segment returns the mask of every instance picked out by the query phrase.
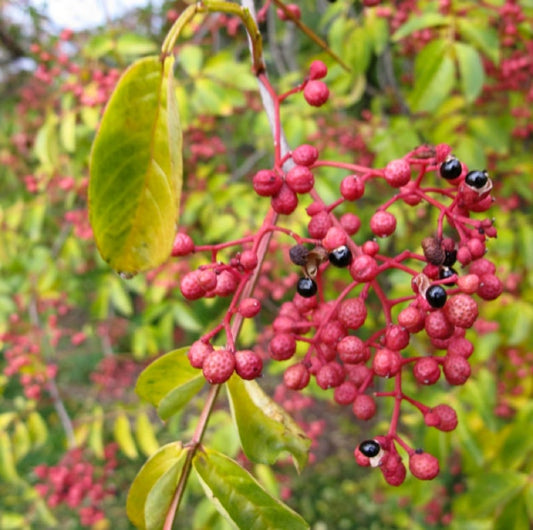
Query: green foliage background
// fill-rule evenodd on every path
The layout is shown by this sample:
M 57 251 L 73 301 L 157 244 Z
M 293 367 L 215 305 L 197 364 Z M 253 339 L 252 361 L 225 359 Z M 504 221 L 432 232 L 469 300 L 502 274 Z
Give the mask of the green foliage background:
M 378 473 L 359 468 L 353 460 L 352 449 L 365 434 L 381 432 L 389 417 L 385 406 L 373 425 L 362 425 L 333 403 L 331 393 L 309 391 L 318 401 L 305 420 L 327 419 L 327 429 L 314 453 L 317 459 L 298 476 L 289 466 L 257 464 L 250 470 L 275 497 L 292 490 L 287 502 L 316 529 L 433 528 L 489 529 L 528 528 L 533 520 L 533 485 L 531 481 L 533 401 L 533 347 L 530 330 L 533 323 L 533 247 L 531 130 L 523 138 L 512 134 L 524 122 L 515 110 L 530 111 L 531 102 L 524 88 L 494 94 L 494 81 L 481 66 L 483 58 L 497 66 L 532 41 L 533 3 L 520 2 L 528 19 L 519 26 L 516 47 L 504 45 L 492 11 L 476 2 L 455 2 L 449 15 L 439 13 L 437 2 L 418 0 L 415 13 L 393 33 L 374 8 L 363 10 L 359 2 L 326 2 L 300 1 L 304 21 L 352 68 L 350 74 L 292 26 L 269 18 L 270 35 L 265 51 L 270 77 L 282 91 L 300 82 L 313 58 L 327 62 L 331 101 L 323 109 L 312 109 L 299 97 L 290 98 L 282 110 L 283 125 L 291 147 L 308 140 L 321 146 L 322 157 L 354 161 L 364 157 L 380 167 L 421 143 L 449 143 L 458 157 L 471 167 L 487 167 L 495 180 L 497 201 L 493 209 L 499 236 L 489 244 L 490 259 L 495 262 L 507 289 L 497 302 L 482 305 L 482 319 L 494 323 L 483 332 L 469 332 L 475 347 L 472 378 L 464 387 L 452 389 L 443 384 L 421 391 L 420 399 L 430 404 L 448 402 L 458 410 L 460 425 L 452 434 L 427 429 L 416 415 L 403 417 L 412 437 L 440 459 L 443 473 L 429 485 L 409 478 L 399 489 L 386 486 Z M 178 262 L 125 283 L 101 261 L 91 238 L 82 237 L 66 212 L 85 212 L 89 152 L 104 103 L 78 99 L 59 88 L 65 81 L 78 83 L 89 96 L 98 90 L 97 72 L 122 71 L 133 59 L 156 52 L 164 34 L 167 8 L 183 9 L 181 2 L 158 11 L 146 8 L 104 28 L 75 35 L 67 52 L 79 69 L 77 75 L 63 69 L 50 84 L 41 84 L 28 73 L 18 72 L 3 79 L 0 113 L 0 368 L 8 367 L 9 332 L 34 339 L 40 352 L 21 372 L 35 375 L 48 363 L 58 364 L 57 387 L 73 424 L 73 443 L 84 446 L 96 465 L 103 465 L 103 445 L 114 440 L 120 447 L 120 467 L 113 476 L 118 496 L 105 502 L 106 519 L 94 528 L 129 528 L 125 513 L 127 489 L 146 457 L 165 444 L 190 437 L 200 398 L 163 424 L 133 392 L 134 378 L 118 397 L 90 378 L 104 357 L 135 362 L 136 372 L 158 355 L 189 343 L 224 314 L 225 301 L 212 300 L 184 303 L 176 284 L 188 265 Z M 184 139 L 185 175 L 181 222 L 193 238 L 211 244 L 240 236 L 257 227 L 268 206 L 255 200 L 249 181 L 254 170 L 271 164 L 272 148 L 266 116 L 261 113 L 243 31 L 234 36 L 214 23 L 211 33 L 196 38 L 191 31 L 179 44 L 176 74 Z M 26 398 L 17 376 L 0 375 L 0 528 L 79 528 L 77 516 L 71 509 L 49 509 L 35 492 L 35 465 L 55 465 L 70 443 L 55 402 L 45 392 L 40 400 Z M 193 528 L 227 528 L 193 480 L 177 523 Z M 208 435 L 210 447 L 236 458 L 240 447 L 226 408 L 213 417 Z M 398 239 L 388 244 L 416 249 L 425 235 L 407 212 L 400 212 Z M 331 201 L 337 192 L 338 174 L 323 172 L 318 185 L 322 195 Z M 380 198 L 377 192 L 357 205 L 364 229 Z M 59 36 L 39 28 L 41 50 L 57 50 Z M 261 383 L 271 393 L 282 369 L 272 365 Z M 261 330 L 259 322 L 243 329 L 242 342 L 253 345 Z M 33 27 L 16 28 L 29 51 Z M 29 192 L 25 183 L 28 175 L 37 177 L 37 190 Z M 87 340 L 73 345 L 71 336 L 82 330 Z M 304 215 L 291 220 L 295 229 L 304 230 Z M 207 157 L 197 153 L 206 141 L 213 149 Z M 291 272 L 280 251 L 278 269 Z M 62 176 L 74 180 L 72 188 L 60 186 Z M 274 310 L 266 310 L 263 324 L 273 319 Z M 420 38 L 421 29 L 432 32 L 427 42 Z M 35 15 L 35 27 L 45 23 Z M 34 68 L 43 60 L 37 53 Z

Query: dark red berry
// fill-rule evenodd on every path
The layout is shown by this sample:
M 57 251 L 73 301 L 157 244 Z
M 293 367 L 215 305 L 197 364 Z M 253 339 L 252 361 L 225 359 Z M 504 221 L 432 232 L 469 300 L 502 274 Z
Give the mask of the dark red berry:
M 329 90 L 327 86 L 324 82 L 317 80 L 310 80 L 306 85 L 303 92 L 305 99 L 309 105 L 319 107 L 323 105 L 328 100 L 329 96 Z

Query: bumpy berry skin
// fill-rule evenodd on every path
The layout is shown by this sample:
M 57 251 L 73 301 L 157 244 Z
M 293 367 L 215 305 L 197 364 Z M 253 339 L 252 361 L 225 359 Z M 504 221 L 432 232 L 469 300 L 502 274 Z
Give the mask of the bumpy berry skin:
M 303 144 L 296 148 L 292 153 L 292 158 L 296 165 L 309 167 L 314 164 L 318 158 L 319 154 L 318 150 L 313 146 L 307 144 Z
M 296 193 L 285 183 L 283 183 L 277 194 L 273 196 L 271 203 L 272 207 L 276 212 L 280 214 L 287 215 L 291 214 L 296 208 L 298 204 L 298 199 Z
M 242 350 L 235 353 L 235 371 L 242 379 L 249 380 L 253 380 L 261 375 L 263 364 L 261 357 L 251 350 Z
M 368 348 L 360 338 L 352 335 L 343 337 L 337 344 L 336 348 L 340 358 L 344 363 L 353 364 L 364 362 L 368 360 L 370 353 Z
M 310 278 L 305 277 L 298 279 L 297 287 L 297 291 L 302 297 L 309 298 L 315 295 L 317 291 L 317 285 L 315 281 Z
M 473 298 L 466 294 L 461 293 L 450 298 L 445 305 L 444 310 L 447 318 L 450 323 L 456 326 L 466 329 L 470 328 L 474 323 L 478 315 L 478 309 L 477 304 Z
M 244 250 L 239 258 L 239 262 L 243 268 L 247 271 L 253 270 L 257 266 L 258 260 L 257 253 L 251 250 Z
M 343 229 L 347 234 L 352 235 L 356 234 L 359 230 L 361 225 L 361 221 L 358 216 L 352 213 L 348 212 L 348 213 L 343 214 L 339 220 L 341 225 Z
M 354 400 L 352 409 L 356 417 L 362 420 L 370 420 L 375 414 L 377 409 L 376 404 L 373 398 L 365 394 L 360 394 Z
M 449 384 L 454 385 L 461 385 L 466 382 L 471 374 L 471 368 L 469 362 L 464 357 L 457 355 L 448 355 L 444 357 L 443 370 L 445 377 Z
M 227 350 L 222 349 L 218 350 L 215 350 L 206 357 L 203 364 L 202 369 L 204 376 L 210 384 L 219 384 L 223 383 L 229 379 L 235 370 L 235 359 L 234 354 Z
M 310 375 L 309 370 L 301 363 L 293 365 L 286 369 L 283 377 L 285 385 L 289 388 L 293 390 L 301 390 L 306 387 L 309 383 L 310 379 Z
M 210 353 L 214 350 L 211 344 L 201 341 L 194 341 L 189 350 L 187 355 L 191 365 L 195 368 L 201 369 L 206 358 Z
M 355 258 L 350 266 L 350 272 L 353 279 L 359 282 L 368 282 L 373 280 L 377 276 L 378 272 L 378 265 L 375 259 L 370 256 L 364 254 Z
M 409 163 L 404 159 L 397 159 L 389 162 L 385 168 L 384 173 L 385 179 L 388 183 L 390 185 L 395 188 L 399 188 L 406 185 L 410 181 L 411 177 L 411 169 Z
M 234 293 L 237 287 L 237 280 L 234 274 L 228 270 L 224 270 L 219 273 L 217 280 L 217 283 L 214 291 L 217 296 L 228 296 Z
M 350 249 L 346 245 L 342 245 L 329 253 L 328 258 L 330 263 L 335 266 L 341 268 L 347 267 L 353 262 L 353 257 Z
M 332 222 L 327 212 L 325 211 L 321 211 L 312 217 L 308 224 L 308 230 L 310 237 L 317 239 L 323 239 L 326 235 L 329 229 L 332 225 Z
M 277 172 L 270 170 L 260 170 L 253 176 L 253 187 L 257 194 L 261 196 L 273 196 L 278 193 L 283 183 L 283 179 Z
M 289 249 L 289 256 L 293 264 L 300 266 L 304 266 L 307 262 L 307 258 L 310 251 L 303 245 L 299 244 L 295 245 Z
M 402 326 L 406 328 L 410 333 L 416 333 L 424 329 L 425 320 L 425 316 L 423 312 L 417 307 L 413 305 L 409 305 L 400 312 L 398 316 L 398 323 Z
M 335 388 L 334 394 L 334 398 L 335 402 L 341 405 L 347 405 L 353 403 L 358 393 L 357 386 L 351 381 L 345 381 Z
M 479 297 L 487 301 L 496 299 L 502 294 L 503 290 L 503 283 L 495 275 L 487 274 L 480 277 L 480 284 L 477 293 Z
M 374 440 L 365 440 L 359 444 L 359 451 L 365 456 L 369 458 L 375 457 L 380 453 L 381 447 L 379 443 Z
M 182 276 L 180 283 L 180 289 L 184 297 L 189 300 L 196 300 L 203 297 L 205 293 L 205 291 L 199 283 L 198 278 L 197 271 L 192 271 Z
M 311 171 L 306 166 L 296 165 L 287 172 L 285 179 L 285 181 L 290 188 L 298 194 L 307 193 L 314 187 L 314 177 Z
M 458 421 L 457 414 L 453 408 L 445 404 L 440 404 L 432 409 L 432 413 L 438 417 L 439 421 L 437 425 L 434 425 L 436 428 L 444 432 L 448 432 L 452 431 L 457 427 Z
M 344 178 L 341 182 L 340 187 L 340 191 L 343 198 L 347 200 L 352 201 L 356 200 L 360 198 L 364 195 L 365 187 L 364 181 L 355 175 L 351 175 Z
M 319 60 L 314 60 L 311 64 L 309 70 L 309 79 L 313 80 L 317 79 L 321 79 L 327 76 L 328 69 L 325 63 Z
M 431 285 L 427 290 L 425 296 L 427 300 L 431 307 L 436 308 L 441 308 L 445 305 L 447 297 L 445 289 L 440 285 Z
M 329 252 L 333 251 L 333 250 L 346 244 L 347 238 L 346 234 L 343 229 L 333 226 L 328 229 L 326 236 L 322 239 L 322 246 Z
M 270 342 L 269 347 L 271 357 L 275 360 L 281 361 L 286 360 L 292 357 L 296 350 L 296 341 L 293 335 L 286 333 L 277 333 Z
M 341 365 L 335 362 L 329 362 L 321 367 L 316 375 L 316 382 L 321 388 L 325 390 L 329 388 L 337 387 L 343 382 L 344 378 L 344 371 Z
M 448 355 L 459 355 L 465 358 L 469 358 L 472 354 L 474 349 L 473 345 L 470 341 L 463 337 L 452 337 L 448 345 L 447 352 Z
M 425 452 L 414 452 L 409 459 L 409 468 L 413 476 L 421 480 L 433 480 L 439 473 L 439 463 L 437 458 Z
M 192 239 L 188 234 L 182 233 L 178 233 L 175 238 L 173 245 L 172 252 L 172 256 L 185 256 L 193 252 L 195 247 L 194 243 Z
M 437 382 L 440 377 L 440 367 L 438 362 L 434 359 L 430 357 L 424 357 L 426 358 L 421 358 L 416 361 L 413 367 L 413 373 L 416 379 L 420 384 L 427 385 L 431 385 Z
M 391 377 L 398 373 L 401 367 L 401 355 L 396 351 L 383 348 L 376 351 L 372 363 L 372 368 L 375 374 L 381 377 Z
M 304 97 L 308 104 L 312 106 L 319 107 L 326 103 L 329 97 L 329 90 L 327 86 L 324 82 L 317 80 L 311 80 L 305 85 L 303 93 L 304 93 Z
M 443 310 L 439 309 L 428 314 L 425 320 L 425 329 L 428 336 L 433 339 L 448 339 L 454 334 L 454 327 L 448 320 Z
M 447 180 L 452 180 L 457 178 L 461 175 L 462 171 L 462 164 L 456 157 L 450 157 L 440 165 L 439 172 L 441 177 Z
M 248 318 L 252 318 L 258 314 L 261 309 L 261 303 L 258 299 L 254 298 L 246 298 L 241 301 L 239 305 L 239 312 L 243 317 Z
M 396 217 L 389 212 L 383 211 L 378 211 L 371 217 L 370 224 L 370 228 L 375 235 L 379 237 L 386 237 L 391 235 L 395 231 L 396 227 Z
M 475 170 L 468 173 L 465 178 L 465 183 L 469 186 L 478 190 L 482 188 L 487 184 L 488 180 L 488 175 L 486 171 Z
M 208 269 L 202 270 L 198 270 L 197 279 L 199 284 L 205 292 L 210 291 L 216 288 L 217 282 L 217 275 L 213 269 Z
M 360 298 L 351 298 L 343 301 L 340 305 L 337 318 L 346 328 L 354 330 L 360 328 L 364 323 L 367 317 L 367 310 L 364 301 Z
M 387 348 L 399 351 L 407 347 L 408 343 L 409 345 L 410 336 L 409 332 L 401 326 L 397 325 L 391 325 L 387 327 L 385 334 L 385 345 Z

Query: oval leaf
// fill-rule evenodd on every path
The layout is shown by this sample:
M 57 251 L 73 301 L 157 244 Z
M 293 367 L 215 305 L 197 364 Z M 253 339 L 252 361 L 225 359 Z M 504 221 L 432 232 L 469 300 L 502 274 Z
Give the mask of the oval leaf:
M 138 453 L 132 434 L 131 427 L 126 413 L 120 412 L 115 421 L 114 426 L 114 438 L 125 455 L 132 459 L 138 458 Z
M 264 488 L 244 469 L 237 462 L 222 454 L 206 448 L 204 452 L 198 452 L 193 461 L 193 466 L 207 495 L 213 502 L 221 514 L 238 529 L 253 529 L 270 530 L 289 529 L 293 530 L 308 529 L 309 525 L 296 513 L 266 492 Z
M 161 447 L 143 466 L 134 480 L 128 493 L 126 509 L 128 517 L 133 524 L 139 528 L 146 528 L 145 515 L 145 507 L 148 495 L 164 474 L 175 465 L 183 465 L 186 453 L 180 442 L 174 442 Z
M 227 383 L 227 387 L 232 414 L 238 430 L 243 450 L 248 458 L 254 462 L 272 464 L 279 458 L 284 451 L 288 451 L 293 457 L 296 466 L 299 471 L 306 463 L 310 444 L 310 440 L 286 411 L 265 394 L 255 381 L 245 381 L 235 375 Z
M 477 98 L 482 90 L 485 77 L 485 73 L 483 68 L 481 56 L 474 47 L 460 42 L 455 42 L 454 46 L 459 68 L 460 78 L 460 82 L 463 94 L 468 103 L 473 103 Z
M 145 412 L 141 412 L 136 416 L 135 427 L 135 435 L 139 448 L 146 456 L 150 456 L 158 450 L 159 446 L 155 434 L 153 426 L 148 416 Z
M 205 382 L 202 372 L 192 367 L 187 357 L 188 348 L 182 348 L 168 353 L 156 360 L 141 373 L 137 382 L 136 391 L 139 396 L 158 408 L 158 415 L 165 420 L 178 411 L 199 392 Z
M 447 25 L 450 23 L 451 18 L 440 13 L 432 12 L 427 12 L 429 13 L 417 14 L 412 15 L 407 22 L 398 28 L 391 38 L 392 42 L 397 42 L 416 31 L 427 28 L 432 27 Z
M 89 185 L 89 215 L 96 242 L 103 259 L 126 278 L 164 263 L 170 255 L 175 234 L 182 180 L 181 132 L 172 74 L 173 58 L 167 57 L 163 64 L 155 56 L 136 61 L 121 77 L 105 111 L 91 154 L 91 173 Z
M 413 110 L 423 112 L 430 112 L 436 110 L 437 108 L 450 93 L 455 83 L 455 77 L 454 64 L 448 53 L 448 43 L 443 40 L 437 40 L 428 44 L 418 55 L 415 62 L 415 73 L 414 71 L 415 82 L 413 91 L 410 100 Z

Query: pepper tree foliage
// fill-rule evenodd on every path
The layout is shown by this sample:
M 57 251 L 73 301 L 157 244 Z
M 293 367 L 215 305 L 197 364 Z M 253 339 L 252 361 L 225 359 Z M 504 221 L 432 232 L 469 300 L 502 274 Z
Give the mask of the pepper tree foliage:
M 17 99 L 17 113 L 2 121 L 2 158 L 7 192 L 2 199 L 2 332 L 3 367 L 0 446 L 3 527 L 24 528 L 35 524 L 126 525 L 123 506 L 135 527 L 170 528 L 179 504 L 176 522 L 198 528 L 251 527 L 252 521 L 264 528 L 303 527 L 321 521 L 340 528 L 380 521 L 383 525 L 416 528 L 472 522 L 490 528 L 527 526 L 532 518 L 528 429 L 531 413 L 531 321 L 530 190 L 531 6 L 526 2 L 300 2 L 296 8 L 278 2 L 255 5 L 212 1 L 169 9 L 163 39 L 112 28 L 94 37 L 70 34 L 31 47 L 38 66 Z M 149 359 L 169 351 L 146 367 L 135 386 L 140 402 L 127 390 Z M 127 280 L 113 274 L 95 251 L 93 233 L 102 255 L 123 278 L 154 268 Z M 295 476 L 287 455 L 302 475 Z

